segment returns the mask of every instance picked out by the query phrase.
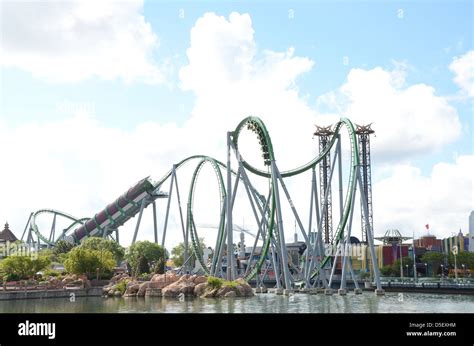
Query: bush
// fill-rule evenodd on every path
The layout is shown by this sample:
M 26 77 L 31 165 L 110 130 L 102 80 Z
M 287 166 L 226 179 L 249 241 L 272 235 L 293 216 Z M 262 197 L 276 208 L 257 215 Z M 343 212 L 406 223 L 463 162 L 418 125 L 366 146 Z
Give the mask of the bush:
M 16 274 L 11 273 L 3 276 L 3 282 L 18 281 L 21 279 L 20 276 Z
M 113 254 L 109 251 L 105 250 L 101 251 L 88 249 L 81 246 L 73 248 L 67 255 L 67 258 L 64 263 L 66 270 L 71 273 L 76 274 L 85 274 L 89 278 L 94 278 L 97 274 L 97 269 L 99 272 L 99 277 L 106 272 L 112 271 L 115 266 L 115 260 Z
M 115 286 L 116 290 L 121 291 L 119 292 L 123 295 L 125 292 L 127 287 L 127 283 L 129 282 L 128 280 L 125 280 L 121 281 Z
M 34 259 L 28 256 L 11 256 L 2 260 L 0 264 L 3 272 L 8 275 L 14 275 L 20 279 L 27 279 L 33 276 L 37 272 L 49 266 L 51 262 L 48 257 L 40 256 L 38 258 Z
M 61 272 L 57 270 L 51 269 L 45 269 L 42 276 L 45 278 L 50 277 L 56 277 L 61 276 Z
M 152 280 L 151 279 L 151 275 L 147 273 L 142 273 L 141 275 L 140 273 L 139 279 L 146 281 Z
M 236 288 L 238 284 L 237 282 L 233 281 L 225 281 L 224 283 L 224 287 L 225 286 L 233 288 Z
M 68 242 L 63 240 L 58 240 L 60 241 L 56 242 L 53 252 L 56 257 L 57 257 L 61 254 L 65 254 L 71 251 L 74 247 L 74 245 Z
M 164 264 L 168 254 L 165 249 L 161 246 L 157 244 L 147 241 L 138 241 L 130 246 L 127 250 L 125 257 L 131 268 L 132 274 L 133 276 L 137 276 L 142 273 L 150 273 L 150 271 L 154 273 L 160 270 L 159 264 L 161 260 Z
M 103 251 L 104 250 L 110 251 L 114 257 L 117 263 L 121 262 L 123 260 L 125 253 L 125 249 L 116 242 L 112 240 L 99 237 L 91 237 L 86 239 L 82 242 L 81 247 L 87 248 L 87 249 Z
M 207 282 L 210 287 L 214 289 L 219 289 L 223 284 L 224 282 L 225 281 L 219 278 L 210 276 L 209 278 L 208 276 Z

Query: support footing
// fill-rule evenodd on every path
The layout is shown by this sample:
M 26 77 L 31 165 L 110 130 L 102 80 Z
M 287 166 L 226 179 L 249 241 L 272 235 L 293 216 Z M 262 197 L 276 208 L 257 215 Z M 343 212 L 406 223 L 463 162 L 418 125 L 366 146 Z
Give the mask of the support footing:
M 362 294 L 362 289 L 358 288 L 356 288 L 355 287 L 354 292 L 357 296 L 357 294 Z
M 277 288 L 275 291 L 276 294 L 278 295 L 282 295 L 284 290 L 282 289 L 284 288 Z
M 342 288 L 338 290 L 338 294 L 342 296 L 347 295 L 347 290 L 343 288 Z
M 324 291 L 325 296 L 326 295 L 332 295 L 334 294 L 334 290 L 330 288 L 326 289 Z
M 375 292 L 376 295 L 379 296 L 384 296 L 385 294 L 385 290 L 383 289 L 376 289 Z

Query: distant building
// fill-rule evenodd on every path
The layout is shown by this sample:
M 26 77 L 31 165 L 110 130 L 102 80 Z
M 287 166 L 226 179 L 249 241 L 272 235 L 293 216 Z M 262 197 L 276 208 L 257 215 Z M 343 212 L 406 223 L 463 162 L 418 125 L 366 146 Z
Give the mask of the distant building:
M 374 239 L 384 242 L 383 245 L 377 245 L 376 250 L 378 261 L 379 267 L 390 265 L 392 265 L 396 260 L 409 255 L 409 249 L 411 246 L 411 244 L 403 244 L 403 242 L 413 238 L 407 237 L 402 236 L 398 230 L 387 230 L 383 237 L 378 237 Z
M 8 222 L 7 222 L 4 227 L 3 231 L 0 232 L 0 245 L 3 244 L 4 244 L 8 241 L 11 243 L 17 241 L 15 240 L 19 240 L 16 237 L 9 228 L 9 226 Z
M 469 232 L 468 236 L 469 242 L 469 250 L 470 252 L 474 252 L 474 211 L 471 211 L 469 218 Z
M 443 239 L 442 242 L 442 252 L 446 254 L 449 254 L 453 252 L 453 246 L 457 246 L 459 252 L 469 251 L 468 245 L 469 243 L 469 239 L 466 235 L 465 237 L 460 229 L 457 235 Z
M 435 235 L 432 235 L 428 233 L 418 238 L 420 239 L 415 239 L 415 247 L 418 247 L 423 248 L 427 250 L 441 252 L 442 250 L 442 240 L 437 238 Z

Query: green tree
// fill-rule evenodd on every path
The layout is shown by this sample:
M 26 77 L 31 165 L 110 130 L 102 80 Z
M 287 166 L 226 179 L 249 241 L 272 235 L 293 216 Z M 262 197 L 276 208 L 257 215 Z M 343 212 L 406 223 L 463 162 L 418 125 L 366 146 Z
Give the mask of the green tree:
M 81 246 L 93 250 L 100 250 L 98 251 L 106 250 L 110 251 L 113 255 L 117 263 L 119 263 L 123 260 L 125 253 L 125 249 L 118 243 L 112 240 L 99 237 L 89 237 L 81 243 Z
M 142 273 L 164 273 L 164 264 L 168 256 L 166 250 L 160 245 L 147 241 L 138 241 L 130 246 L 126 251 L 125 258 L 130 266 L 132 271 L 132 275 L 135 277 Z
M 474 270 L 474 253 L 472 252 L 468 252 L 465 251 L 458 253 L 456 260 L 458 269 L 462 269 L 462 264 L 464 264 L 466 269 Z M 448 257 L 448 262 L 450 266 L 454 268 L 454 256 L 451 252 Z
M 50 259 L 46 256 L 38 256 L 37 258 L 33 258 L 30 256 L 11 256 L 4 259 L 0 262 L 1 269 L 5 274 L 10 275 L 16 276 L 20 279 L 27 279 L 31 277 L 36 273 L 41 270 L 49 266 L 51 263 Z
M 412 258 L 407 256 L 408 257 L 403 257 L 401 262 L 400 259 L 395 260 L 391 266 L 392 272 L 397 276 L 401 276 L 400 269 L 400 263 L 402 263 L 403 269 L 403 275 L 407 277 L 407 272 L 406 265 L 408 265 L 408 275 L 412 275 L 413 271 L 413 260 Z
M 60 255 L 63 254 L 67 253 L 73 249 L 75 245 L 66 241 L 62 240 L 59 240 L 55 245 L 53 251 L 53 253 L 58 259 Z
M 387 265 L 382 267 L 381 266 L 380 271 L 382 276 L 394 276 L 395 274 L 391 265 Z M 399 270 L 398 271 L 399 273 Z
M 441 264 L 444 263 L 446 256 L 443 254 L 438 252 L 430 251 L 431 252 L 427 252 L 422 256 L 421 261 L 430 265 L 432 269 L 432 276 L 436 276 L 434 275 L 438 272 Z
M 172 257 L 171 258 L 173 262 L 176 267 L 181 267 L 184 263 L 185 259 L 184 258 L 184 242 L 182 242 L 172 249 L 171 253 Z M 194 253 L 194 249 L 190 243 L 188 251 L 190 257 L 191 255 L 192 259 L 190 265 L 194 267 L 194 260 L 195 258 Z M 199 243 L 202 253 L 206 247 L 204 240 L 205 239 L 201 237 L 200 239 L 199 237 Z
M 86 274 L 88 278 L 93 278 L 97 273 L 97 269 L 99 272 L 99 277 L 105 273 L 111 272 L 115 266 L 116 263 L 113 254 L 107 250 L 95 250 L 80 246 L 77 246 L 68 253 L 64 265 L 67 272 L 77 274 Z

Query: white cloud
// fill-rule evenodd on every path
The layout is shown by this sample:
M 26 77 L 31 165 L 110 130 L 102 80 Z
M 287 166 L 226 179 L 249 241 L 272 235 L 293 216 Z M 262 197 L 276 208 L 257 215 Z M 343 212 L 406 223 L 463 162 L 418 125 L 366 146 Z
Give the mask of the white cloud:
M 416 236 L 422 236 L 425 223 L 429 223 L 431 232 L 440 238 L 450 236 L 462 229 L 464 233 L 468 233 L 468 216 L 474 205 L 474 186 L 472 176 L 474 169 L 474 155 L 465 155 L 458 157 L 454 163 L 441 162 L 435 165 L 428 176 L 422 175 L 420 169 L 408 164 L 397 165 L 387 168 L 384 173 L 387 177 L 375 183 L 373 188 L 375 223 L 375 228 L 378 234 L 382 235 L 389 228 L 397 228 L 405 235 L 410 236 L 414 230 Z
M 159 43 L 156 35 L 142 14 L 144 0 L 102 1 L 81 1 L 77 0 L 59 1 L 11 1 L 7 0 L 0 3 L 1 28 L 2 32 L 1 45 L 0 66 L 17 68 L 30 72 L 35 76 L 53 82 L 74 82 L 96 77 L 107 80 L 120 78 L 127 83 L 138 80 L 153 84 L 165 82 L 165 77 L 161 67 L 154 61 L 153 54 Z
M 461 92 L 468 97 L 474 97 L 474 49 L 466 53 L 460 57 L 455 57 L 452 62 L 449 66 L 449 69 L 455 74 L 454 81 L 461 89 Z
M 329 93 L 318 98 L 319 107 L 335 108 L 358 124 L 372 123 L 376 134 L 372 141 L 373 152 L 379 161 L 384 160 L 392 160 L 409 159 L 416 155 L 432 152 L 457 139 L 460 134 L 461 126 L 456 109 L 451 106 L 445 97 L 437 96 L 433 87 L 425 84 L 420 84 L 405 86 L 405 66 L 398 64 L 394 71 L 387 71 L 379 67 L 369 70 L 355 68 L 350 71 L 347 77 L 347 81 L 337 90 Z

